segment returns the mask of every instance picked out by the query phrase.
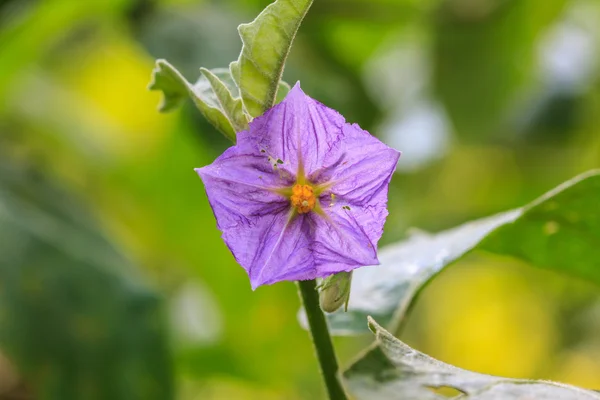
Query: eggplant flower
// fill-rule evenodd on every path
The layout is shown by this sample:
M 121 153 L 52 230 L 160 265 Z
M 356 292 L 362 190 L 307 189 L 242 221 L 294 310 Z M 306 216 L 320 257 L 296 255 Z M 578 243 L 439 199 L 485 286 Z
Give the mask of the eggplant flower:
M 236 145 L 228 149 L 211 164 L 196 170 L 204 183 L 207 195 L 223 239 L 237 261 L 248 273 L 252 288 L 281 281 L 291 281 L 321 278 L 343 271 L 350 271 L 361 266 L 380 264 L 377 257 L 377 244 L 383 232 L 383 226 L 388 213 L 386 208 L 388 187 L 400 154 L 354 124 L 350 124 L 338 113 L 306 95 L 297 83 L 283 101 L 252 121 L 248 130 L 238 133 Z

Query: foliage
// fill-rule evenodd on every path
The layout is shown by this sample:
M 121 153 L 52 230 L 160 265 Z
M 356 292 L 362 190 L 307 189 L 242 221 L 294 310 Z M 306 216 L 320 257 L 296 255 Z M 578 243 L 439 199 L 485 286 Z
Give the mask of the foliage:
M 443 363 L 413 349 L 396 338 L 376 323 L 373 319 L 369 317 L 369 327 L 376 336 L 376 342 L 353 364 L 343 374 L 349 388 L 355 395 L 357 399 L 373 399 L 378 400 L 397 399 L 400 394 L 406 399 L 438 400 L 450 397 L 464 399 L 490 400 L 495 399 L 520 399 L 524 398 L 541 399 L 558 399 L 571 400 L 600 398 L 600 394 L 563 384 L 547 381 L 509 379 L 471 372 Z
M 261 115 L 275 104 L 279 83 L 281 79 L 287 57 L 291 49 L 292 44 L 301 23 L 312 4 L 313 0 L 278 0 L 267 7 L 252 23 L 240 25 L 238 29 L 243 45 L 239 59 L 230 65 L 231 74 L 239 87 L 245 108 L 253 118 Z
M 195 85 L 189 84 L 181 74 L 165 60 L 158 60 L 149 86 L 150 90 L 163 90 L 163 101 L 159 107 L 159 111 L 170 111 L 179 106 L 188 94 L 206 118 L 229 139 L 235 142 L 235 133 L 247 129 L 249 119 L 262 114 L 283 98 L 289 90 L 289 85 L 281 81 L 283 70 L 295 36 L 305 15 L 312 4 L 312 0 L 279 0 L 268 7 L 251 23 L 242 25 L 238 28 L 243 45 L 239 59 L 230 65 L 230 72 L 223 69 L 212 71 L 202 67 L 202 76 Z

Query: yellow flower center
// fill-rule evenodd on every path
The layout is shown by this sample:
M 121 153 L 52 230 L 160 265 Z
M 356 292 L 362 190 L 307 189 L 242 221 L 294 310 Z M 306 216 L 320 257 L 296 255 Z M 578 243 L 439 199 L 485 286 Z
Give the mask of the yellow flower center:
M 309 213 L 315 207 L 316 203 L 316 196 L 315 198 L 313 187 L 309 185 L 305 184 L 297 184 L 292 187 L 292 194 L 290 198 L 292 206 L 295 207 L 299 214 Z

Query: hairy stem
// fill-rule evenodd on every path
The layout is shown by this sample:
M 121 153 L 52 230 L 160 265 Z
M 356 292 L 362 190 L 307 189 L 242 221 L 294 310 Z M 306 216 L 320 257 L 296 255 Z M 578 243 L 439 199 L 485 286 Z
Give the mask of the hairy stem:
M 307 281 L 297 281 L 300 295 L 306 314 L 312 339 L 320 366 L 321 372 L 325 382 L 330 400 L 347 400 L 347 396 L 341 384 L 338 374 L 338 365 L 325 317 L 319 305 L 319 296 L 316 287 L 316 280 L 309 280 Z

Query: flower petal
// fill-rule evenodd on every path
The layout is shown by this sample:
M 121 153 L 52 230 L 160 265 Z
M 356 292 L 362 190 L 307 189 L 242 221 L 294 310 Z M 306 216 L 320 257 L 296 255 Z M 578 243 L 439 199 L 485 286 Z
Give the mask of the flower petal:
M 224 240 L 238 262 L 247 272 L 250 277 L 252 288 L 285 280 L 302 280 L 328 276 L 336 272 L 349 271 L 360 266 L 377 264 L 377 246 L 387 214 L 387 188 L 399 156 L 398 152 L 388 147 L 355 125 L 346 124 L 344 118 L 335 111 L 310 98 L 296 85 L 284 101 L 253 121 L 248 131 L 238 133 L 236 146 L 230 148 L 211 165 L 197 170 L 205 185 L 206 191 Z M 288 198 L 282 194 L 298 181 L 296 177 L 309 179 L 309 183 L 321 185 L 320 206 L 313 212 L 302 214 L 294 213 Z
M 258 217 L 248 224 L 241 224 L 223 232 L 223 238 L 231 250 L 236 259 L 249 274 L 251 283 L 253 289 L 264 284 L 269 284 L 284 280 L 296 280 L 311 279 L 315 277 L 314 260 L 310 250 L 310 246 L 305 225 L 305 219 L 302 215 L 291 218 L 290 211 Z
M 319 277 L 323 277 L 339 271 L 349 271 L 360 266 L 380 264 L 377 258 L 377 242 L 381 235 L 381 228 L 387 214 L 385 208 L 377 210 L 374 214 L 369 208 L 360 208 L 348 209 L 341 206 L 336 206 L 325 209 L 324 215 L 310 214 L 313 227 L 313 238 L 312 249 L 317 267 Z
M 268 111 L 264 115 L 253 120 L 248 134 L 242 135 L 242 140 L 255 143 L 272 159 L 280 159 L 283 163 L 280 167 L 295 176 L 298 170 L 302 166 L 307 176 L 321 167 L 332 145 L 342 137 L 342 130 L 345 120 L 340 114 L 304 94 L 298 82 L 283 101 Z
M 316 224 L 315 235 L 315 260 L 319 264 L 318 269 L 321 276 L 336 272 L 347 271 L 360 266 L 380 264 L 377 258 L 377 244 L 383 232 L 383 228 L 387 215 L 387 193 L 390 180 L 397 163 L 400 153 L 384 144 L 356 125 L 345 124 L 343 128 L 343 139 L 336 143 L 326 157 L 325 166 L 309 178 L 318 183 L 330 185 L 321 195 L 320 200 L 326 218 L 315 217 Z
M 361 207 L 386 206 L 388 186 L 392 175 L 396 167 L 400 153 L 386 145 L 355 124 L 345 124 L 343 128 L 343 139 L 336 143 L 328 155 L 322 170 L 316 172 L 311 179 L 319 183 L 324 183 L 332 185 L 322 194 L 326 197 L 334 194 L 335 198 L 342 204 L 347 204 Z
M 197 170 L 205 185 L 206 192 L 223 239 L 237 261 L 249 274 L 253 290 L 263 284 L 268 284 L 283 280 L 311 279 L 315 273 L 314 262 L 310 250 L 303 216 L 292 217 L 288 198 L 274 192 L 272 188 L 280 188 L 282 181 L 278 172 L 265 163 L 262 156 L 249 154 L 245 145 L 242 143 L 229 149 L 212 164 Z
M 211 164 L 205 167 L 196 169 L 204 183 L 207 195 L 217 221 L 217 225 L 222 231 L 240 224 L 250 223 L 255 218 L 266 214 L 280 212 L 289 208 L 289 200 L 274 191 L 288 185 L 287 181 L 282 178 L 280 174 L 264 161 L 263 157 L 255 149 L 239 144 L 228 149 Z

